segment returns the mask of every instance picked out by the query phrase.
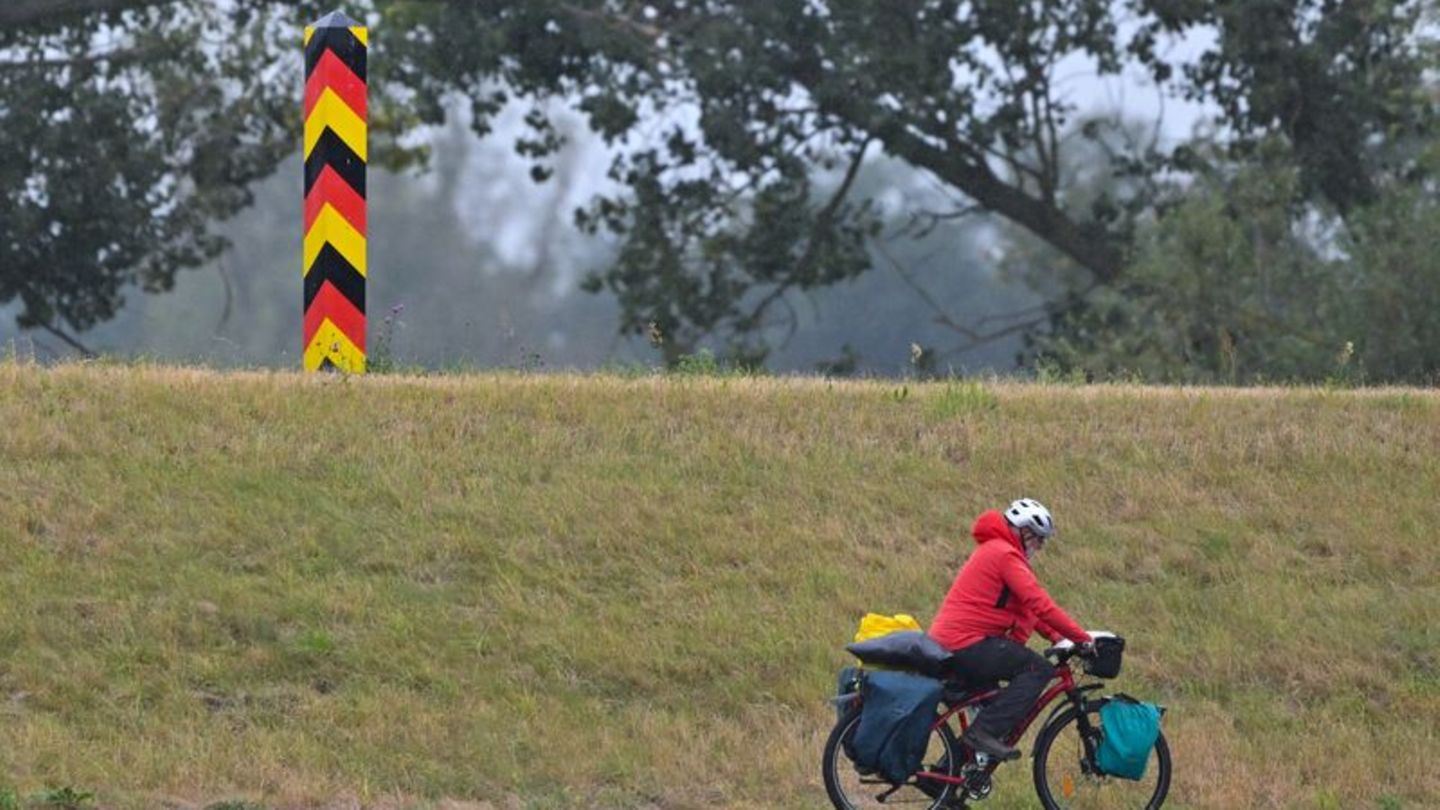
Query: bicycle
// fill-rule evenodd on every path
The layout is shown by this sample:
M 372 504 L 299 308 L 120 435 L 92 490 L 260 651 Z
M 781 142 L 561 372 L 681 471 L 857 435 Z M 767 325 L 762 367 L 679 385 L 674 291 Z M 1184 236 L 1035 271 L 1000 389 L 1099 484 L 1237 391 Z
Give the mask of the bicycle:
M 1109 700 L 1126 699 L 1123 695 L 1086 695 L 1104 688 L 1104 683 L 1078 683 L 1072 660 L 1083 660 L 1085 674 L 1091 674 L 1091 661 L 1075 646 L 1066 642 L 1043 651 L 1056 664 L 1052 683 L 1006 742 L 1014 747 L 1036 719 L 1055 702 L 1033 745 L 1033 784 L 1045 810 L 1104 808 L 1157 810 L 1163 803 L 1171 783 L 1171 756 L 1163 732 L 1157 739 L 1142 782 L 1108 777 L 1096 766 L 1096 753 L 1103 733 L 1097 712 Z M 970 721 L 970 709 L 979 707 L 999 693 L 998 684 L 969 685 L 959 681 L 946 681 L 939 714 L 932 727 L 922 768 L 899 786 L 862 771 L 844 754 L 845 744 L 858 727 L 863 702 L 857 690 L 837 697 L 844 710 L 825 745 L 822 771 L 828 796 L 837 810 L 849 810 L 905 803 L 927 806 L 927 810 L 959 809 L 988 797 L 993 787 L 992 776 L 1000 763 L 974 751 L 958 740 Z

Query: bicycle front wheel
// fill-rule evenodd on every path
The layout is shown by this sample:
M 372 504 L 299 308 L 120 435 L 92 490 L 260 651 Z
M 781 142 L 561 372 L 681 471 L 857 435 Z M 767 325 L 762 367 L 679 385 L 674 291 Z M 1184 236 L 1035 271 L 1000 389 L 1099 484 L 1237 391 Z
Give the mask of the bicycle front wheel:
M 859 725 L 862 707 L 856 707 L 845 714 L 832 731 L 824 749 L 822 771 L 827 793 L 836 810 L 869 810 L 897 805 L 918 810 L 936 810 L 949 806 L 954 787 L 948 783 L 922 777 L 912 777 L 897 789 L 878 775 L 861 772 L 845 753 L 846 743 L 852 738 Z M 962 757 L 960 744 L 947 724 L 941 724 L 930 733 L 921 771 L 957 775 Z
M 1159 810 L 1168 792 L 1171 776 L 1171 757 L 1163 732 L 1152 750 L 1143 779 L 1135 781 L 1096 774 L 1089 765 L 1077 720 L 1079 713 L 1071 706 L 1043 728 L 1035 743 L 1034 764 L 1034 782 L 1039 799 L 1047 810 Z M 1086 704 L 1086 715 L 1092 729 L 1102 729 L 1097 705 Z

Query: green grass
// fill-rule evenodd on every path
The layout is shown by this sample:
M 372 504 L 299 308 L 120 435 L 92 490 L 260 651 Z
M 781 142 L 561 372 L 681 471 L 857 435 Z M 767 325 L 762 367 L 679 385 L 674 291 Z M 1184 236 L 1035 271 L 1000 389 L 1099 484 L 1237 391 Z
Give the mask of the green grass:
M 93 807 L 422 807 L 811 808 L 824 804 L 817 763 L 833 712 L 825 701 L 858 617 L 868 609 L 929 619 L 969 548 L 968 527 L 977 512 L 1023 493 L 1054 509 L 1063 533 L 1036 565 L 1049 590 L 1087 626 L 1119 630 L 1131 641 L 1119 689 L 1164 703 L 1177 767 L 1172 807 L 1431 807 L 1440 805 L 1440 453 L 1440 395 L 1430 391 L 1160 389 L 1126 386 L 847 382 L 731 376 L 581 376 L 512 374 L 352 379 L 89 364 L 47 368 L 0 362 L 0 767 L 17 803 L 94 792 Z M 1026 768 L 1006 766 L 988 808 L 1033 807 Z

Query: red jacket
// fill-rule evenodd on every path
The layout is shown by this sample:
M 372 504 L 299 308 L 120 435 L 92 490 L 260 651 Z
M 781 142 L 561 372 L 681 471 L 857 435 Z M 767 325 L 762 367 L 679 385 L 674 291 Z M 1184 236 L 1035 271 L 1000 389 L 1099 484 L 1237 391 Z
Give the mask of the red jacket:
M 1023 645 L 1036 629 L 1052 643 L 1066 637 L 1077 643 L 1089 642 L 1092 638 L 1058 606 L 1038 582 L 1025 556 L 1020 538 L 999 511 L 991 510 L 980 515 L 972 530 L 977 546 L 955 579 L 928 631 L 929 635 L 948 649 L 957 650 L 989 637 L 1007 637 Z

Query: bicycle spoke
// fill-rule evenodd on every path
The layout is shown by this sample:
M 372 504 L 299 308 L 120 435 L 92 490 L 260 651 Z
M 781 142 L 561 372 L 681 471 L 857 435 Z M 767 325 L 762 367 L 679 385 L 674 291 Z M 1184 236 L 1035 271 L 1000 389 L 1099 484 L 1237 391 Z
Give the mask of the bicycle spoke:
M 1136 810 L 1147 807 L 1156 794 L 1161 775 L 1161 765 L 1158 749 L 1151 753 L 1144 777 L 1139 780 L 1129 780 L 1095 774 L 1086 766 L 1084 745 L 1072 720 L 1052 743 L 1044 761 L 1043 778 L 1055 806 L 1069 810 Z M 1091 714 L 1091 722 L 1098 726 L 1098 716 Z
M 897 787 L 875 774 L 861 774 L 856 767 L 845 755 L 841 747 L 837 746 L 832 750 L 827 769 L 833 773 L 834 785 L 840 796 L 833 801 L 844 810 L 876 810 L 887 807 L 898 806 L 921 808 L 932 808 L 946 788 L 944 782 L 924 777 L 913 777 Z M 946 740 L 938 731 L 930 735 L 921 771 L 945 773 L 947 769 L 942 765 L 952 753 Z M 958 756 L 959 749 L 957 745 L 953 753 Z

